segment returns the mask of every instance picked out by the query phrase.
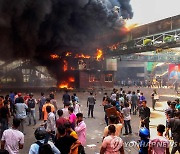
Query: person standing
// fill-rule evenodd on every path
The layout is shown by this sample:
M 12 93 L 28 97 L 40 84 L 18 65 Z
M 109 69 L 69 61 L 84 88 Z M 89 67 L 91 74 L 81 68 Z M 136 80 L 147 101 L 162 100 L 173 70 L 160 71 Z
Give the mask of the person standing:
M 26 111 L 28 108 L 28 106 L 24 103 L 24 99 L 21 97 L 19 100 L 19 102 L 15 104 L 16 114 L 16 118 L 20 119 L 20 130 L 23 134 L 24 132 L 24 124 L 27 117 Z
M 132 104 L 131 105 L 131 110 L 134 116 L 135 115 L 136 115 L 137 104 L 138 102 L 138 97 L 135 93 L 135 91 L 132 92 L 131 100 Z
M 104 139 L 107 135 L 108 137 L 108 128 L 110 125 L 114 125 L 116 127 L 115 136 L 118 136 L 118 138 L 121 134 L 123 125 L 121 123 L 117 123 L 117 116 L 113 115 L 112 114 L 109 118 L 109 125 L 104 128 L 104 133 L 103 137 Z
M 10 128 L 4 131 L 2 136 L 1 143 L 1 149 L 4 149 L 8 151 L 9 153 L 10 154 L 17 154 L 19 153 L 19 149 L 23 149 L 24 141 L 24 137 L 23 133 L 18 130 L 18 129 L 20 125 L 20 120 L 16 118 L 13 119 L 13 124 L 12 128 Z
M 64 105 L 65 107 L 65 105 L 70 103 L 70 95 L 69 95 L 67 90 L 66 89 L 64 96 L 63 94 L 62 100 Z
M 80 144 L 80 142 L 75 138 L 71 136 L 67 135 L 66 128 L 63 126 L 61 126 L 57 128 L 57 135 L 55 141 L 55 145 L 59 150 L 61 153 L 62 154 L 69 154 L 77 148 Z
M 42 113 L 43 115 L 42 111 L 42 108 L 45 103 L 46 103 L 46 99 L 43 92 L 41 92 L 41 97 L 38 102 L 39 108 L 39 120 L 42 120 L 43 116 Z
M 75 128 L 76 133 L 77 131 L 78 138 L 81 143 L 82 146 L 85 146 L 86 144 L 86 125 L 84 121 L 83 120 L 83 114 L 82 113 L 78 113 L 77 115 L 76 113 L 77 120 L 77 124 Z
M 76 119 L 76 115 L 73 113 L 74 109 L 73 107 L 69 107 L 68 109 L 69 113 L 69 121 L 71 124 L 72 129 L 76 128 L 75 127 Z
M 52 96 L 52 94 L 50 94 L 50 100 L 51 104 L 53 104 L 55 108 L 55 112 L 56 112 L 58 108 L 57 105 L 57 100 L 55 98 L 54 92 Z
M 124 154 L 123 142 L 121 138 L 117 136 L 115 136 L 116 128 L 114 125 L 110 125 L 108 128 L 108 134 L 109 134 L 108 136 L 104 138 L 100 152 L 100 154 Z
M 10 116 L 10 115 L 7 102 L 4 102 L 4 106 L 1 108 L 0 109 L 0 120 L 1 128 L 0 126 L 1 132 L 0 133 L 0 137 L 2 137 L 2 132 L 3 134 L 4 130 L 8 129 L 8 124 Z
M 77 95 L 76 94 L 75 92 L 73 95 L 76 102 L 79 103 L 79 99 Z
M 180 154 L 180 111 L 177 111 L 175 114 L 175 118 L 171 118 L 169 121 L 168 125 L 168 129 L 166 131 L 165 135 L 167 136 L 168 133 L 171 128 L 171 130 L 174 143 L 171 153 L 171 154 L 175 154 L 177 150 Z
M 152 95 L 151 94 L 152 102 L 152 109 L 155 110 L 155 106 L 157 99 L 158 95 L 156 90 L 154 88 Z
M 47 149 L 46 149 L 45 149 L 47 153 L 50 154 L 51 154 L 52 151 L 53 153 L 54 154 L 60 154 L 60 152 L 56 146 L 51 141 L 47 141 L 45 140 L 47 133 L 44 127 L 39 127 L 35 130 L 34 135 L 37 141 L 38 142 L 36 142 L 31 145 L 29 150 L 29 154 L 36 154 L 40 153 L 40 146 L 47 143 L 49 146 L 50 144 L 50 148 L 52 149 L 48 149 L 50 151 L 47 151 Z M 44 154 L 43 151 L 42 153 Z
M 132 130 L 130 122 L 131 118 L 130 113 L 130 108 L 128 103 L 125 103 L 125 107 L 122 109 L 122 113 L 124 118 L 125 132 L 124 136 L 125 135 L 132 134 Z M 128 134 L 128 130 L 129 128 L 129 132 Z
M 94 106 L 96 102 L 96 100 L 94 96 L 93 97 L 93 92 L 90 92 L 90 95 L 87 100 L 88 114 L 88 119 L 90 117 L 90 113 L 91 113 L 91 117 L 94 118 L 93 112 L 94 110 Z
M 147 103 L 148 102 L 144 101 L 142 102 L 142 106 L 139 111 L 139 115 L 141 120 L 140 123 L 141 121 L 141 127 L 145 127 L 144 126 L 149 130 L 149 125 L 150 119 L 149 121 L 150 117 L 150 109 L 151 108 L 147 107 Z
M 35 107 L 36 101 L 33 97 L 33 95 L 31 92 L 29 95 L 30 98 L 27 100 L 28 109 L 28 113 L 29 125 L 31 125 L 31 116 L 33 118 L 34 124 L 35 126 L 36 124 L 36 120 L 35 111 Z
M 46 110 L 48 114 L 47 121 L 46 120 L 47 128 L 46 129 L 47 133 L 47 137 L 46 135 L 47 141 L 51 135 L 52 140 L 54 141 L 55 134 L 56 126 L 55 114 L 51 111 L 51 106 L 46 106 Z
M 69 113 L 68 109 L 70 105 L 70 103 L 66 103 L 65 105 L 64 103 L 64 108 L 62 109 L 63 113 L 62 117 L 63 117 L 68 120 L 69 118 Z
M 107 100 L 107 102 L 104 106 L 105 118 L 106 125 L 108 126 L 109 123 L 107 114 L 106 110 L 109 108 L 114 107 L 111 105 L 111 101 L 109 97 Z
M 169 144 L 170 144 L 167 138 L 163 137 L 163 133 L 165 132 L 165 126 L 161 124 L 160 123 L 157 127 L 157 136 L 151 139 L 149 143 L 149 145 L 148 154 L 170 154 L 169 149 Z
M 57 113 L 59 117 L 56 121 L 56 127 L 58 128 L 60 126 L 64 126 L 65 123 L 67 123 L 67 118 L 66 120 L 63 116 L 63 110 L 59 109 L 57 112 Z
M 47 114 L 46 108 L 47 106 L 51 106 L 51 112 L 55 112 L 55 108 L 54 107 L 50 102 L 50 98 L 47 98 L 46 101 L 46 103 L 44 104 L 42 109 L 44 122 L 46 122 L 48 117 L 48 112 Z

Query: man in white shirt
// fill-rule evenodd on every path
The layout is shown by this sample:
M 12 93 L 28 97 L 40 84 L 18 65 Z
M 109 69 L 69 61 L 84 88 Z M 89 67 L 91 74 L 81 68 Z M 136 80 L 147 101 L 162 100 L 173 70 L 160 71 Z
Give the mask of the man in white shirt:
M 13 127 L 4 131 L 2 136 L 1 143 L 1 149 L 6 149 L 9 153 L 10 154 L 19 154 L 19 149 L 23 149 L 24 139 L 24 134 L 18 130 L 18 128 L 20 125 L 20 120 L 15 118 L 14 120 L 13 118 Z
M 46 110 L 48 114 L 47 121 L 46 120 L 47 126 L 46 130 L 48 134 L 47 135 L 47 141 L 51 135 L 53 142 L 54 140 L 55 132 L 56 128 L 56 124 L 55 115 L 52 111 L 51 113 L 51 106 L 47 106 L 46 109 Z
M 69 113 L 68 109 L 70 105 L 70 103 L 65 103 L 64 106 L 65 107 L 61 110 L 63 110 L 63 114 L 62 117 L 66 119 L 69 119 Z
M 130 122 L 131 118 L 130 113 L 130 108 L 128 103 L 125 103 L 125 107 L 122 109 L 122 113 L 124 118 L 125 132 L 126 133 L 122 135 L 127 135 L 129 134 L 127 133 L 132 134 L 132 130 Z M 128 131 L 129 129 L 129 133 Z

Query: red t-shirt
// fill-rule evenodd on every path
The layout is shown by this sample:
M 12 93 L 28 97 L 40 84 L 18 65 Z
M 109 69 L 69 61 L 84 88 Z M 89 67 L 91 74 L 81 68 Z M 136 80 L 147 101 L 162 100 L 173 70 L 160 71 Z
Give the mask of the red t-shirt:
M 60 118 L 56 120 L 56 127 L 59 127 L 60 125 L 63 126 L 67 121 L 65 118 L 61 117 Z

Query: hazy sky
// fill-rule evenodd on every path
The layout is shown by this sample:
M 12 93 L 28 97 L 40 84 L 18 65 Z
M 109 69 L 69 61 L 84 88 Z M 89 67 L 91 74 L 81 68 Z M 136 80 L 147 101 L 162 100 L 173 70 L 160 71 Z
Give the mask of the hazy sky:
M 134 16 L 131 22 L 141 24 L 143 24 L 151 22 L 162 19 L 168 17 L 180 14 L 180 0 L 131 0 L 131 4 L 133 9 L 134 15 Z

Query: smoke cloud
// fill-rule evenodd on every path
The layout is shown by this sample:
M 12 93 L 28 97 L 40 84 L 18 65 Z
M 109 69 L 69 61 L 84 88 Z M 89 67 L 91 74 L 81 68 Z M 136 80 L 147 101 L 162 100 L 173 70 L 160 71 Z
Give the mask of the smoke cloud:
M 84 52 L 89 52 L 99 47 L 110 44 L 120 39 L 119 31 L 123 27 L 124 23 L 123 19 L 132 18 L 133 14 L 132 9 L 130 4 L 130 0 L 34 0 L 36 1 L 28 0 L 0 0 L 0 47 L 1 59 L 6 60 L 14 58 L 24 58 L 35 59 L 42 64 L 47 66 L 49 55 L 53 52 L 60 53 L 65 51 Z

